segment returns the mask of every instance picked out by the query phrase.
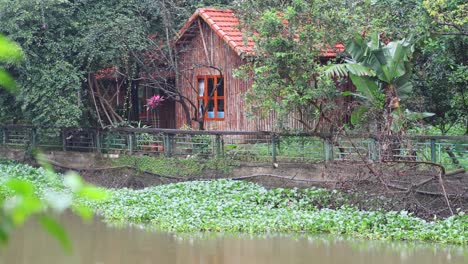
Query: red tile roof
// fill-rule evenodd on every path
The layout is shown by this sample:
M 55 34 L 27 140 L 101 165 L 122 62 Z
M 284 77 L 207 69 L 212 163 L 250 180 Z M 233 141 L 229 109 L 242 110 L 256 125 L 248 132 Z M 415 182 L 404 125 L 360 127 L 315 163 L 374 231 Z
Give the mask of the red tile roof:
M 184 25 L 179 32 L 176 42 L 180 40 L 190 27 L 195 20 L 199 17 L 203 19 L 213 30 L 216 34 L 222 38 L 239 56 L 243 54 L 248 55 L 253 55 L 255 43 L 250 37 L 246 39 L 243 33 L 240 29 L 240 20 L 235 15 L 235 11 L 228 9 L 199 8 L 189 19 Z M 345 50 L 343 44 L 338 44 L 332 49 L 327 50 L 320 56 L 327 57 L 334 57 L 337 55 L 337 51 L 341 52 Z
M 345 46 L 342 44 L 338 43 L 332 48 L 330 48 L 325 51 L 320 55 L 323 57 L 336 57 L 338 52 L 344 52 L 345 50 Z
M 245 43 L 244 40 L 244 36 L 239 27 L 240 23 L 239 19 L 235 15 L 234 11 L 228 9 L 224 10 L 209 8 L 199 8 L 188 20 L 179 32 L 177 41 L 181 38 L 195 20 L 199 17 L 203 19 L 214 31 L 221 38 L 239 55 L 246 54 L 254 54 L 254 41 L 249 37 Z

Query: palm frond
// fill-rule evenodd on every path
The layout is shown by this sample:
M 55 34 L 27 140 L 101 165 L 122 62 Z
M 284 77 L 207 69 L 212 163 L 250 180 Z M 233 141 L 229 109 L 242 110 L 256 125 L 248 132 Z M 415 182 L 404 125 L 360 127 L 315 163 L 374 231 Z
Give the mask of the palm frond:
M 324 72 L 326 76 L 331 77 L 343 77 L 348 75 L 348 73 L 351 73 L 358 76 L 375 76 L 375 72 L 371 69 L 365 66 L 358 64 L 351 63 L 347 63 L 345 64 L 335 64 L 328 67 Z
M 325 71 L 324 74 L 328 77 L 342 77 L 347 76 L 348 72 L 347 68 L 347 64 L 332 64 L 334 65 L 330 65 Z
M 371 69 L 365 66 L 358 64 L 346 64 L 346 66 L 349 72 L 355 75 L 360 76 L 375 76 L 375 72 Z

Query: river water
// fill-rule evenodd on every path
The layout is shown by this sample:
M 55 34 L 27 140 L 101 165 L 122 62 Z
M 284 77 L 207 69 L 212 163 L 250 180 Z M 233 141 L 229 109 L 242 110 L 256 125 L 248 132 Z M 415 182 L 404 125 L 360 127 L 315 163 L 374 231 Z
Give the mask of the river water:
M 0 250 L 0 264 L 138 264 L 154 263 L 201 264 L 255 264 L 267 263 L 272 264 L 319 263 L 323 264 L 334 263 L 359 264 L 370 263 L 385 264 L 402 263 L 421 264 L 444 263 L 468 263 L 468 247 L 435 244 L 377 241 L 341 238 L 327 235 L 262 235 L 258 236 L 242 235 L 216 234 L 183 235 L 164 232 L 146 231 L 136 226 L 121 228 L 109 226 L 97 219 L 89 223 L 82 223 L 80 219 L 70 215 L 65 215 L 61 219 L 73 242 L 73 252 L 69 254 L 64 253 L 59 244 L 33 221 L 14 233 L 8 245 Z

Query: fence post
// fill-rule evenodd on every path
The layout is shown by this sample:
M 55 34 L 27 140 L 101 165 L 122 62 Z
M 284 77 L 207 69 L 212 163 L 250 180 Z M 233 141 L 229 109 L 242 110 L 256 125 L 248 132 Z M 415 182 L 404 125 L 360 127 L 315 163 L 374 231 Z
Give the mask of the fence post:
M 436 162 L 436 144 L 435 146 L 436 140 L 433 138 L 432 137 L 430 141 L 431 153 L 431 160 L 432 162 Z
M 273 133 L 272 136 L 272 159 L 273 163 L 276 163 L 277 161 L 277 154 L 276 149 L 277 139 L 277 135 Z
M 33 155 L 35 146 L 35 129 L 36 128 L 32 127 L 31 128 L 29 131 L 29 141 L 26 141 L 24 142 L 25 146 L 25 157 L 27 157 L 29 159 L 33 159 Z
M 5 127 L 3 127 L 2 130 L 3 135 L 2 140 L 3 145 L 6 145 L 7 139 L 7 128 Z
M 133 132 L 129 133 L 128 134 L 128 150 L 130 155 L 133 155 L 134 147 L 134 139 L 135 137 Z
M 172 152 L 172 139 L 173 135 L 166 133 L 165 132 L 163 136 L 164 140 L 164 152 L 166 156 L 171 157 L 173 153 Z
M 377 153 L 376 142 L 375 138 L 371 138 L 371 140 L 369 144 L 369 157 L 372 161 L 376 161 L 377 159 Z
M 68 149 L 66 148 L 67 142 L 66 133 L 66 129 L 62 129 L 61 133 L 62 135 L 62 143 L 63 151 L 65 151 Z
M 220 158 L 224 156 L 224 153 L 223 148 L 224 150 L 223 144 L 224 146 L 223 141 L 221 137 L 221 135 L 216 135 L 216 141 L 215 139 L 216 149 L 216 154 L 217 158 Z
M 95 143 L 96 151 L 99 153 L 103 152 L 102 151 L 102 145 L 101 138 L 101 134 L 99 130 L 95 130 L 95 134 L 94 132 L 95 138 Z
M 31 130 L 31 136 L 30 134 L 31 139 L 30 140 L 31 149 L 34 149 L 36 146 L 37 141 L 36 143 L 36 141 L 37 131 L 35 127 L 34 126 Z
M 325 147 L 325 159 L 328 163 L 328 161 L 333 161 L 334 157 L 333 156 L 333 146 L 331 142 L 330 138 L 326 138 L 324 139 Z

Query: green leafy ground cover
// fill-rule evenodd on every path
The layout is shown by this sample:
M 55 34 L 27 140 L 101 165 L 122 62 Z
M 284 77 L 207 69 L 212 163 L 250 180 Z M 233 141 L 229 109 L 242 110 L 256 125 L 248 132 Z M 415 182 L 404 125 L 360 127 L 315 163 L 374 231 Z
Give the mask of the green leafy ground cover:
M 75 199 L 75 202 L 89 206 L 98 212 L 108 221 L 116 223 L 139 223 L 167 231 L 186 232 L 211 231 L 222 232 L 261 233 L 292 232 L 323 233 L 341 234 L 374 239 L 407 240 L 417 240 L 459 244 L 468 244 L 468 216 L 462 213 L 444 220 L 436 220 L 429 222 L 412 216 L 405 212 L 373 212 L 357 210 L 350 205 L 335 209 L 329 209 L 325 206 L 337 199 L 346 199 L 335 191 L 320 189 L 297 190 L 279 189 L 268 190 L 254 183 L 227 180 L 176 183 L 148 188 L 141 190 L 119 189 L 109 189 L 110 196 L 108 199 L 96 201 L 83 198 Z M 39 194 L 46 199 L 48 189 L 67 190 L 59 180 L 49 181 L 45 170 L 32 168 L 24 165 L 0 165 L 0 182 L 10 177 L 16 177 L 33 182 L 37 188 Z

